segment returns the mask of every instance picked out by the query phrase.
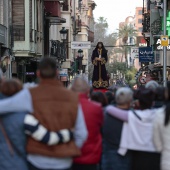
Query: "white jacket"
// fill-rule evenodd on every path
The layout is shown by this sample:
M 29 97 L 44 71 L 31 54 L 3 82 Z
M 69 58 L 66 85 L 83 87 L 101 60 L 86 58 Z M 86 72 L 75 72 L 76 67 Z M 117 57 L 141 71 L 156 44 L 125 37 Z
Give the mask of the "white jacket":
M 156 112 L 156 116 L 154 122 L 154 127 L 153 125 L 154 130 L 153 135 L 154 144 L 157 150 L 158 151 L 162 153 L 161 158 L 161 170 L 170 170 L 170 123 L 166 126 L 164 125 L 165 115 L 165 108 L 163 107 Z
M 152 138 L 153 134 L 153 123 L 155 116 L 155 111 L 157 110 L 153 109 L 154 110 L 147 109 L 147 110 L 140 111 L 142 110 L 135 110 L 136 115 L 131 111 L 128 112 L 128 123 L 124 123 L 122 132 L 121 137 L 120 149 L 118 151 L 119 154 L 123 155 L 125 154 L 127 149 L 139 151 L 141 151 L 156 152 L 156 148 L 154 146 Z

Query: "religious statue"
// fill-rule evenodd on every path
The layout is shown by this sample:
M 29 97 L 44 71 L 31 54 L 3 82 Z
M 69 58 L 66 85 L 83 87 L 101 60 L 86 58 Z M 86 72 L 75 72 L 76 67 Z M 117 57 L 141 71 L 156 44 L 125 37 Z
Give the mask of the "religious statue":
M 93 51 L 91 59 L 94 66 L 92 81 L 92 84 L 94 88 L 107 88 L 109 86 L 107 73 L 105 65 L 108 59 L 107 55 L 107 51 L 104 46 L 102 42 L 98 42 L 97 46 L 96 47 Z

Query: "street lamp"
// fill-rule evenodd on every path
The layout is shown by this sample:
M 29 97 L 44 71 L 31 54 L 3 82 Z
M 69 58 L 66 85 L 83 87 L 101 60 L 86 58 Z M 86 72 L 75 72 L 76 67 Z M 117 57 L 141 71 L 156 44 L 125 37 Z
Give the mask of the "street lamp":
M 78 51 L 78 56 L 82 58 L 83 56 L 83 51 L 84 50 L 80 49 Z
M 82 69 L 83 71 L 82 59 L 83 61 L 83 50 L 81 49 L 78 50 L 78 55 L 77 59 L 79 74 L 81 71 Z
M 67 38 L 67 29 L 66 31 L 65 27 L 61 27 L 63 28 L 59 31 L 60 33 L 61 40 L 65 41 Z

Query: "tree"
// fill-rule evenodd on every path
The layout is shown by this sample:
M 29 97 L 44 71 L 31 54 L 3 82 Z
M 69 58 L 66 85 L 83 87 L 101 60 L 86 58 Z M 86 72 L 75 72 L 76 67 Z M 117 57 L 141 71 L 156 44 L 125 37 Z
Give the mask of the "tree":
M 126 24 L 121 27 L 119 28 L 121 29 L 117 29 L 118 31 L 118 39 L 122 40 L 123 45 L 119 50 L 118 52 L 120 53 L 121 51 L 122 55 L 122 59 L 121 59 L 123 62 L 123 53 L 125 57 L 125 61 L 127 62 L 127 53 L 128 53 L 130 48 L 126 46 L 127 44 L 127 42 L 128 38 L 132 38 L 131 39 L 137 36 L 137 31 L 132 24 Z
M 132 24 L 126 24 L 121 27 L 119 28 L 121 29 L 117 29 L 119 33 L 118 34 L 119 38 L 121 38 L 124 45 L 127 44 L 128 37 L 133 37 L 137 35 L 137 31 Z

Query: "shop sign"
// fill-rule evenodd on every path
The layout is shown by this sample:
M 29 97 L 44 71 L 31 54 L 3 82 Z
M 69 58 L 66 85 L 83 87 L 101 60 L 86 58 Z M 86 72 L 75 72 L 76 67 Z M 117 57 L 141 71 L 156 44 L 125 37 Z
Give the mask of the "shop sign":
M 79 41 L 75 41 L 71 42 L 71 49 L 90 49 L 91 47 L 91 42 L 89 41 L 84 41 L 80 42 L 82 41 L 78 42 Z
M 62 77 L 67 76 L 68 76 L 68 69 L 61 69 L 59 72 L 59 76 L 61 77 L 64 76 Z
M 26 72 L 26 75 L 35 75 L 35 73 L 33 72 Z
M 139 62 L 154 62 L 154 54 L 152 48 L 153 47 L 140 47 L 139 50 Z
M 163 50 L 163 46 L 161 44 L 161 39 L 160 38 L 158 39 L 155 38 L 154 40 L 155 40 L 154 46 L 154 50 L 158 51 L 162 51 Z M 168 51 L 169 49 L 170 51 L 170 40 L 168 38 L 168 46 L 166 47 Z
M 132 59 L 140 57 L 139 56 L 139 48 L 137 47 L 131 47 L 131 57 Z

